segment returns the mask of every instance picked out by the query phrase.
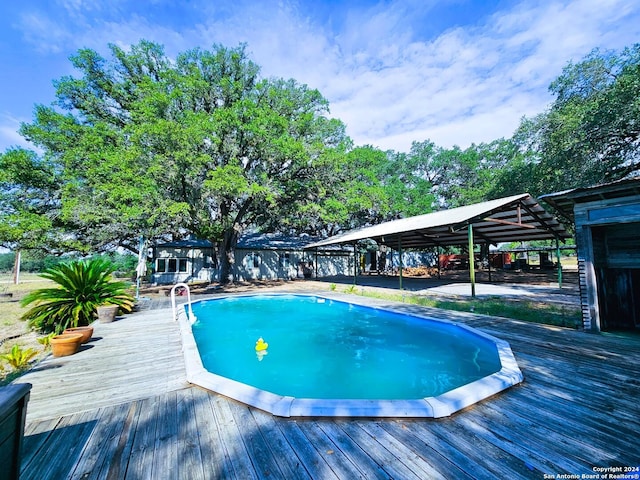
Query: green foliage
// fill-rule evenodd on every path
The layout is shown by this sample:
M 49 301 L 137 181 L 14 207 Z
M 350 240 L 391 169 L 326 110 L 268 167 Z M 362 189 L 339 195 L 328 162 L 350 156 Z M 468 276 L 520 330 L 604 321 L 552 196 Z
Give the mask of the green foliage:
M 126 50 L 111 44 L 109 59 L 90 49 L 81 49 L 70 60 L 80 75 L 57 79 L 55 103 L 35 106 L 33 123 L 22 125 L 21 134 L 43 152 L 42 156 L 23 149 L 10 149 L 0 156 L 0 245 L 26 250 L 39 249 L 55 253 L 111 251 L 120 246 L 136 253 L 140 234 L 151 241 L 173 232 L 188 233 L 218 243 L 222 282 L 227 280 L 238 234 L 250 227 L 285 233 L 335 234 L 351 228 L 525 192 L 537 195 L 626 177 L 639 171 L 640 121 L 640 43 L 617 53 L 594 51 L 578 63 L 569 63 L 549 88 L 556 99 L 546 112 L 523 120 L 512 138 L 461 148 L 441 148 L 428 140 L 413 142 L 409 153 L 384 152 L 370 146 L 354 147 L 340 120 L 328 118 L 328 103 L 319 92 L 291 79 L 261 78 L 259 66 L 250 60 L 243 45 L 230 49 L 217 44 L 210 50 L 194 49 L 169 58 L 161 45 L 142 41 Z M 118 270 L 130 273 L 130 266 Z
M 331 235 L 343 230 L 378 221 L 386 216 L 388 209 L 388 199 L 377 174 L 386 160 L 386 156 L 384 152 L 369 146 L 344 150 L 345 146 L 325 152 L 314 161 L 313 168 L 303 170 L 289 181 L 287 190 L 280 194 L 288 200 L 279 203 L 277 214 L 261 223 L 268 230 L 292 232 L 304 232 L 314 235 Z
M 174 61 L 166 56 L 161 46 L 144 40 L 127 51 L 111 44 L 111 58 L 104 58 L 92 50 L 82 49 L 71 60 L 81 77 L 66 76 L 57 81 L 55 106 L 36 106 L 34 123 L 22 125 L 21 133 L 41 149 L 61 176 L 60 217 L 81 245 L 97 251 L 118 245 L 136 251 L 139 234 L 150 240 L 172 232 L 187 232 L 220 244 L 223 281 L 238 233 L 250 226 L 288 221 L 281 215 L 291 213 L 282 206 L 294 198 L 302 207 L 317 203 L 318 195 L 332 196 L 327 173 L 336 170 L 340 158 L 330 151 L 344 152 L 347 141 L 342 122 L 327 118 L 328 104 L 319 92 L 292 80 L 259 78 L 259 67 L 248 59 L 244 46 L 229 49 L 216 44 L 211 51 L 196 49 L 179 54 Z
M 53 166 L 38 157 L 36 153 L 20 148 L 10 148 L 4 154 L 0 154 L 0 246 L 12 249 L 33 248 L 54 249 L 58 245 L 64 243 L 55 213 L 59 207 L 57 196 L 59 185 L 57 175 Z
M 59 288 L 47 288 L 36 290 L 28 294 L 21 302 L 22 306 L 38 303 L 25 313 L 21 318 L 28 321 L 30 326 L 44 333 L 52 332 L 61 333 L 65 328 L 89 325 L 95 318 L 98 305 L 111 304 L 119 305 L 124 311 L 131 311 L 135 300 L 127 293 L 128 284 L 124 282 L 115 282 L 110 279 L 115 267 L 109 260 L 102 258 L 89 259 L 61 264 L 46 271 L 41 276 L 58 284 Z
M 63 257 L 51 255 L 44 255 L 41 250 L 23 250 L 21 253 L 21 261 L 20 270 L 23 272 L 42 272 L 46 269 L 65 261 L 69 261 L 70 257 Z M 14 268 L 15 256 L 14 252 L 4 254 L 0 254 L 0 271 L 9 272 Z
M 9 272 L 13 270 L 15 259 L 15 253 L 8 253 L 0 254 L 0 272 Z
M 556 97 L 549 110 L 532 118 L 524 118 L 512 141 L 519 151 L 505 167 L 501 175 L 501 193 L 519 193 L 526 191 L 536 195 L 573 188 L 595 185 L 628 177 L 640 171 L 640 159 L 637 154 L 640 143 L 640 43 L 619 52 L 602 52 L 596 49 L 578 63 L 571 62 L 564 68 L 562 74 L 550 85 L 550 90 Z
M 345 288 L 344 293 L 351 294 L 356 294 L 357 292 L 357 286 L 355 285 L 350 285 L 349 287 Z
M 402 217 L 418 215 L 445 208 L 451 208 L 476 203 L 495 198 L 494 189 L 500 173 L 513 157 L 516 152 L 510 141 L 501 139 L 487 144 L 472 145 L 464 150 L 456 146 L 446 149 L 436 146 L 432 141 L 413 142 L 409 154 L 389 152 L 389 159 L 381 174 L 390 202 L 393 217 Z
M 17 344 L 14 345 L 9 353 L 0 355 L 0 358 L 4 360 L 10 364 L 14 369 L 18 370 L 22 369 L 27 366 L 29 362 L 38 352 L 32 348 L 28 348 L 24 349 Z
M 411 216 L 432 212 L 437 203 L 436 197 L 433 193 L 434 186 L 438 184 L 439 179 L 438 165 L 432 160 L 436 150 L 435 145 L 429 141 L 419 143 L 414 141 L 409 154 L 391 152 L 387 153 L 388 160 L 382 167 L 380 174 L 390 206 L 390 217 L 394 218 Z
M 546 152 L 544 166 L 552 170 L 561 161 L 564 169 L 571 159 L 579 168 L 573 168 L 570 173 L 581 186 L 594 183 L 603 179 L 613 180 L 624 177 L 640 167 L 637 152 L 640 141 L 640 43 L 619 53 L 594 51 L 577 64 L 569 63 L 561 75 L 551 86 L 551 91 L 556 94 L 556 99 L 546 120 L 546 124 L 542 125 L 547 137 L 543 147 Z
M 49 348 L 51 345 L 51 338 L 57 334 L 53 332 L 49 334 L 42 337 L 37 337 L 37 341 L 46 348 Z
M 23 250 L 21 256 L 21 263 L 20 270 L 24 272 L 39 273 L 58 265 L 62 263 L 67 263 L 78 259 L 75 255 L 55 256 L 57 255 L 46 255 L 38 250 Z M 137 256 L 130 254 L 112 253 L 101 255 L 96 255 L 95 258 L 107 257 L 114 267 L 114 274 L 123 277 L 134 277 L 138 260 Z M 15 253 L 11 252 L 0 254 L 0 272 L 11 272 L 14 266 Z

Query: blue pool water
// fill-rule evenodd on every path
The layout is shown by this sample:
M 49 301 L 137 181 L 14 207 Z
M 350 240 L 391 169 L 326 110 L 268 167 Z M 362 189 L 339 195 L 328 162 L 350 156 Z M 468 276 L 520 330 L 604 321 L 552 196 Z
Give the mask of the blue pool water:
M 501 365 L 495 342 L 455 325 L 312 296 L 300 295 L 256 295 L 224 298 L 193 303 L 193 311 L 198 320 L 191 327 L 204 367 L 211 372 L 280 395 L 301 398 L 334 399 L 416 399 L 435 396 L 500 371 Z M 260 336 L 269 344 L 265 354 L 257 352 L 254 345 Z

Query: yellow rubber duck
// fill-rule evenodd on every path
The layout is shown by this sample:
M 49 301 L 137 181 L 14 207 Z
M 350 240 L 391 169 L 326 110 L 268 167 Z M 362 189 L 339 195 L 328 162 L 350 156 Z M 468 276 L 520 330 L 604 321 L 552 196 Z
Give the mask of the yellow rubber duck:
M 257 341 L 255 346 L 255 350 L 258 351 L 263 351 L 267 349 L 268 347 L 268 343 L 264 341 L 262 337 L 260 337 Z

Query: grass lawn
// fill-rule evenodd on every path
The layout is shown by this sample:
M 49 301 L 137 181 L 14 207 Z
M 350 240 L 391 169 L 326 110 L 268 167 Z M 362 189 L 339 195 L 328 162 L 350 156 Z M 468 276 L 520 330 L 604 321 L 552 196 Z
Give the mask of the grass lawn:
M 11 298 L 0 298 L 0 354 L 7 354 L 15 344 L 25 349 L 32 348 L 38 351 L 38 355 L 33 359 L 32 363 L 36 361 L 46 353 L 44 348 L 36 339 L 41 335 L 30 331 L 26 323 L 19 318 L 29 307 L 20 307 L 20 301 L 26 294 L 35 289 L 53 286 L 53 282 L 41 278 L 35 274 L 22 274 L 18 285 L 13 284 L 13 278 L 11 274 L 0 274 L 0 293 L 8 293 L 12 294 Z M 4 360 L 0 360 L 0 385 L 8 383 L 21 373 L 15 371 Z
M 497 297 L 472 300 L 444 300 L 408 294 L 384 294 L 376 292 L 369 292 L 365 291 L 356 291 L 350 292 L 355 294 L 430 307 L 507 318 L 565 327 L 576 328 L 582 324 L 581 310 L 579 306 L 549 304 L 531 301 L 515 301 Z

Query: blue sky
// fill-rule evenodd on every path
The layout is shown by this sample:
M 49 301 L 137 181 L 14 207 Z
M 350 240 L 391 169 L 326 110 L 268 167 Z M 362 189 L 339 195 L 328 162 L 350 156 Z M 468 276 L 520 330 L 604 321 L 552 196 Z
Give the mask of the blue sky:
M 513 0 L 345 0 L 232 0 L 29 0 L 0 2 L 0 152 L 13 145 L 26 145 L 17 133 L 20 123 L 31 121 L 34 104 L 50 104 L 54 99 L 53 80 L 74 73 L 68 58 L 80 48 L 89 47 L 107 55 L 108 42 L 125 47 L 145 39 L 163 44 L 169 56 L 195 47 L 208 48 L 217 42 L 232 47 L 246 41 L 251 58 L 261 66 L 262 76 L 293 78 L 318 90 L 330 101 L 331 115 L 345 121 L 348 133 L 357 145 L 371 144 L 380 148 L 407 152 L 412 142 L 429 139 L 442 147 L 462 146 L 511 136 L 523 116 L 532 116 L 545 110 L 552 100 L 547 87 L 570 60 L 577 62 L 594 48 L 618 50 L 640 41 L 640 3 L 636 0 L 519 1 Z

